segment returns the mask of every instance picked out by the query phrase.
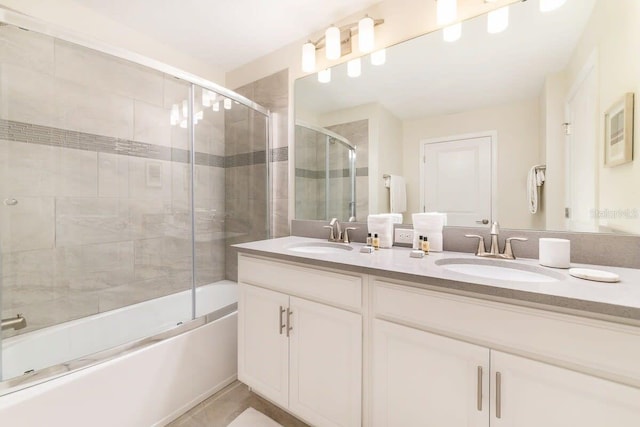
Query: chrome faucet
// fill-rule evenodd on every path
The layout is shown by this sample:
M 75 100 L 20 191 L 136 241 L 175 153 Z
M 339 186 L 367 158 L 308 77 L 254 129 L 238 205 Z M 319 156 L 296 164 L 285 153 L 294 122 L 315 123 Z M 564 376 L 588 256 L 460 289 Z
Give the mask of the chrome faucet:
M 329 224 L 322 227 L 325 228 L 330 229 L 330 235 L 328 241 L 333 242 L 350 243 L 349 231 L 358 229 L 355 227 L 346 227 L 343 233 L 340 223 L 337 218 L 332 218 Z
M 464 235 L 468 238 L 478 238 L 478 245 L 475 254 L 477 256 L 490 258 L 509 259 L 516 259 L 512 249 L 512 241 L 527 241 L 527 238 L 517 237 L 511 237 L 506 239 L 505 243 L 504 252 L 500 253 L 499 246 L 499 226 L 498 222 L 493 222 L 490 228 L 491 242 L 490 250 L 487 253 L 483 235 Z

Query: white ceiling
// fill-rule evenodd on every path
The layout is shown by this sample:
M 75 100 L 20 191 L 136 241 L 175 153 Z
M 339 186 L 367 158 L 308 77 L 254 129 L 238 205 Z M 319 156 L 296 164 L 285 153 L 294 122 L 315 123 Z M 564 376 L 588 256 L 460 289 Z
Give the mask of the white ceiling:
M 326 27 L 330 24 L 380 1 L 376 0 L 172 0 L 76 0 L 83 6 L 170 46 L 222 71 L 229 71 Z
M 539 97 L 546 75 L 564 69 L 588 20 L 596 0 L 569 0 L 561 9 L 545 14 L 538 12 L 538 1 L 528 1 L 510 6 L 510 25 L 504 33 L 490 35 L 486 30 L 486 17 L 480 17 L 463 23 L 462 38 L 454 43 L 443 42 L 441 32 L 432 33 L 398 45 L 388 50 L 386 65 L 376 67 L 371 66 L 367 58 L 363 59 L 362 76 L 358 78 L 347 78 L 345 63 L 333 68 L 331 84 L 318 83 L 315 74 L 296 81 L 296 108 L 307 113 L 320 114 L 374 102 L 378 102 L 402 120 L 441 114 L 447 114 Z

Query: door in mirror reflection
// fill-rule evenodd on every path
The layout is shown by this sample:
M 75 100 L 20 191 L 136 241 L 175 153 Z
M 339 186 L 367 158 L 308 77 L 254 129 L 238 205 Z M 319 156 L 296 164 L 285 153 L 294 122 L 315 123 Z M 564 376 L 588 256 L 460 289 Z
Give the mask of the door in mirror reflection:
M 476 136 L 454 136 L 442 139 L 423 141 L 423 178 L 422 182 L 423 206 L 423 212 L 447 212 L 448 219 L 447 223 L 451 226 L 484 226 L 492 221 L 492 146 L 494 138 L 490 135 L 480 135 Z

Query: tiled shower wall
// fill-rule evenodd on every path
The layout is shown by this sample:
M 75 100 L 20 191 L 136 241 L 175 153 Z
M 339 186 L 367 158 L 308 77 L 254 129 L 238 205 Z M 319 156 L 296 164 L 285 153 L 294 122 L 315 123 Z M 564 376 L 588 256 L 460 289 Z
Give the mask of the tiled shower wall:
M 280 237 L 289 235 L 288 213 L 288 80 L 288 69 L 276 73 L 234 90 L 238 93 L 269 109 L 271 113 L 272 140 L 270 149 L 265 146 L 261 137 L 266 130 L 263 121 L 255 113 L 248 116 L 227 116 L 225 124 L 228 128 L 225 142 L 227 159 L 231 159 L 231 164 L 226 169 L 227 184 L 225 198 L 229 216 L 236 219 L 227 224 L 226 277 L 232 280 L 237 280 L 237 252 L 229 245 L 267 238 L 265 225 L 266 211 L 270 205 L 271 229 L 272 237 Z M 264 179 L 266 162 L 270 162 L 272 178 L 270 183 Z M 247 132 L 236 132 L 231 129 L 237 128 L 247 129 Z M 265 203 L 268 190 L 270 194 L 269 203 Z M 245 202 L 246 195 L 250 196 Z
M 1 26 L 0 35 L 0 237 L 2 257 L 2 317 L 23 313 L 29 325 L 23 332 L 191 288 L 191 266 L 190 171 L 187 130 L 169 124 L 171 106 L 188 98 L 188 85 L 183 81 L 71 44 L 9 26 Z M 196 283 L 210 283 L 224 278 L 225 166 L 225 121 L 223 114 L 208 111 L 196 127 L 195 205 L 196 209 Z
M 296 219 L 326 219 L 325 205 L 326 181 L 326 135 L 301 126 L 296 126 L 296 198 L 295 215 Z M 326 127 L 327 129 L 346 138 L 350 143 L 356 147 L 356 216 L 359 221 L 365 221 L 368 215 L 368 120 L 361 120 Z M 328 217 L 337 217 L 343 220 L 347 220 L 349 216 L 347 207 L 350 200 L 350 181 L 348 173 L 347 150 L 337 145 L 332 152 L 339 155 L 331 155 L 330 162 L 330 175 L 332 192 L 329 203 L 331 208 Z
M 368 193 L 369 189 L 368 168 L 369 129 L 368 131 L 369 120 L 366 119 L 329 126 L 326 128 L 333 132 L 345 137 L 350 143 L 356 147 L 356 217 L 358 221 L 366 221 L 369 212 L 368 203 L 369 198 Z

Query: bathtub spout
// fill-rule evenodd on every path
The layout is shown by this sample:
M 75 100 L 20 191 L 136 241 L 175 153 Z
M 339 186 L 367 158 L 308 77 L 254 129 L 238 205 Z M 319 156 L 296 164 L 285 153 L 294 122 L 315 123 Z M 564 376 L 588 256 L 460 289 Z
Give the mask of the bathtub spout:
M 17 314 L 16 317 L 12 318 L 2 319 L 0 322 L 1 330 L 9 329 L 13 329 L 17 330 L 25 328 L 27 325 L 26 319 L 21 314 Z

